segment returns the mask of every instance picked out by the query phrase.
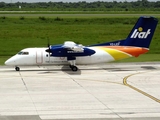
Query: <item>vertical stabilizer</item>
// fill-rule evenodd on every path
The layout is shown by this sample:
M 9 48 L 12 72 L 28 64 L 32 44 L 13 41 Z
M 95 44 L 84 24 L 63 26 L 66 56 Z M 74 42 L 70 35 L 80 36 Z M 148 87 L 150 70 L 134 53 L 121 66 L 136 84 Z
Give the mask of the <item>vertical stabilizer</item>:
M 140 17 L 135 25 L 129 35 L 124 42 L 123 45 L 128 46 L 135 46 L 140 47 L 149 48 L 150 44 L 151 41 L 155 31 L 158 21 L 156 18 L 152 17 Z

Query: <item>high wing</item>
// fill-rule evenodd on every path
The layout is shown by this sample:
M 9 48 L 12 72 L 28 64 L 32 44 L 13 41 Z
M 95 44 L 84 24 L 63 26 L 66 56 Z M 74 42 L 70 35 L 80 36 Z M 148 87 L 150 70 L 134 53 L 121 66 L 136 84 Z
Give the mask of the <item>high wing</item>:
M 89 48 L 79 44 L 77 44 L 71 41 L 65 41 L 63 45 L 59 45 L 53 46 L 55 45 L 49 46 L 49 48 L 45 51 L 50 53 L 50 57 L 67 57 L 67 60 L 70 64 L 70 66 L 73 71 L 77 71 L 78 69 L 75 65 L 76 57 L 90 56 L 96 53 L 95 52 L 95 51 L 91 49 L 89 49 Z
M 65 43 L 61 45 L 53 45 L 49 46 L 49 47 L 46 51 L 46 52 L 50 52 L 51 54 L 51 56 L 56 57 L 68 57 L 72 56 L 77 57 L 90 56 L 94 54 L 95 52 L 94 50 L 90 49 L 87 47 L 80 45 L 77 44 L 71 41 L 65 41 L 67 42 L 63 42 Z

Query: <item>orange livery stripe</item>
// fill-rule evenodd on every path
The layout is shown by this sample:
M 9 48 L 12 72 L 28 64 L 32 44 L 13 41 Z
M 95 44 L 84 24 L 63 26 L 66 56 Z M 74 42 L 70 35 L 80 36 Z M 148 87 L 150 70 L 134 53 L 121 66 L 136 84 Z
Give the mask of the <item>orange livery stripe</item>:
M 127 58 L 134 56 L 134 57 L 138 57 L 138 56 L 147 52 L 148 52 L 149 49 L 145 48 L 138 47 L 124 46 L 98 46 L 97 48 L 101 49 L 102 50 L 103 50 L 108 53 L 116 60 Z

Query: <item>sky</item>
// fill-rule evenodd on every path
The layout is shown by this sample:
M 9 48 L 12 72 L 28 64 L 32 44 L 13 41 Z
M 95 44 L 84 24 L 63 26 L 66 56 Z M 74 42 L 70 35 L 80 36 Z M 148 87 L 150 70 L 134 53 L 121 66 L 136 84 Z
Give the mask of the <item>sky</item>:
M 0 0 L 0 2 L 11 3 L 11 2 L 14 3 L 19 1 L 20 2 L 29 2 L 27 3 L 36 2 L 50 2 L 48 1 L 55 2 L 62 2 L 60 1 L 65 2 L 73 2 L 84 1 L 88 2 L 101 1 L 128 1 L 126 2 L 133 1 L 138 1 L 136 0 Z M 160 1 L 158 0 L 147 0 L 150 1 Z

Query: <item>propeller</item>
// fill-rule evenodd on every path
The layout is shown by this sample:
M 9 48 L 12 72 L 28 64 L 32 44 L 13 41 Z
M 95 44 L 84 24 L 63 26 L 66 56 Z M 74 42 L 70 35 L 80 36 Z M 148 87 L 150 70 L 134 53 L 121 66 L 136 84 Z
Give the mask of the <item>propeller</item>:
M 49 62 L 50 64 L 50 53 L 52 52 L 51 49 L 51 47 L 49 39 L 48 40 L 48 46 L 47 44 L 48 48 L 49 49 L 44 50 L 49 53 L 49 55 L 47 56 L 49 56 L 48 59 L 49 57 Z

